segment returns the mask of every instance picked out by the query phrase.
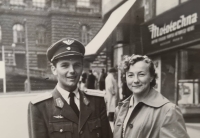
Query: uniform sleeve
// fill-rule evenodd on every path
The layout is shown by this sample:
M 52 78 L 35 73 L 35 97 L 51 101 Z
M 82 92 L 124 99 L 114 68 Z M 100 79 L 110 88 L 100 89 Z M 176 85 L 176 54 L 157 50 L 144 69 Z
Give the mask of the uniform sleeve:
M 188 134 L 187 133 L 184 120 L 181 112 L 178 106 L 174 105 L 168 110 L 168 111 L 165 116 L 162 124 L 160 129 L 160 133 L 159 138 L 189 138 Z
M 102 135 L 103 133 L 102 138 L 113 138 L 112 132 L 111 129 L 107 115 L 106 110 L 106 106 L 104 100 L 102 100 L 102 102 L 101 106 L 102 104 L 101 109 L 102 109 L 101 112 L 100 116 L 101 120 L 102 127 L 101 125 L 102 131 Z
M 47 129 L 45 125 L 45 123 L 42 116 L 40 112 L 35 105 L 34 105 L 30 103 L 29 102 L 28 113 L 28 126 L 29 134 L 29 138 L 49 138 L 48 136 Z

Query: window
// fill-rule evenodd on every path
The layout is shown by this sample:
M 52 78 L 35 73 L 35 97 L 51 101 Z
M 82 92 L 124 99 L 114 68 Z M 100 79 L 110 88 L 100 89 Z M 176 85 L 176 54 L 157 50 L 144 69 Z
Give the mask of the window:
M 82 43 L 86 45 L 90 40 L 91 38 L 91 34 L 90 36 L 91 33 L 86 25 L 83 25 L 81 28 L 81 39 Z
M 200 57 L 200 45 L 196 45 L 198 46 L 195 46 L 183 49 L 179 52 L 179 81 L 178 79 L 179 85 L 179 97 L 178 104 L 199 104 L 200 102 L 200 88 L 199 90 L 200 82 L 200 71 L 199 73 L 200 67 L 199 61 Z
M 77 0 L 77 6 L 80 7 L 90 7 L 90 0 Z
M 20 24 L 15 24 L 13 27 L 13 43 L 24 43 L 25 39 L 25 34 L 24 27 Z
M 174 93 L 175 87 L 175 68 L 176 68 L 175 64 L 176 54 L 175 52 L 170 52 L 172 53 L 163 54 L 161 57 L 161 87 L 160 85 L 161 89 L 161 92 L 166 98 L 170 100 L 170 101 L 175 103 L 175 91 Z
M 0 44 L 2 41 L 2 34 L 1 25 L 0 28 Z
M 35 7 L 44 8 L 46 4 L 46 0 L 33 0 L 33 6 Z
M 161 0 L 156 0 L 156 15 L 158 15 L 168 10 L 169 10 L 174 7 L 178 5 L 179 5 L 179 0 L 169 0 L 165 1 Z
M 47 60 L 46 55 L 39 54 L 38 56 L 37 54 L 37 64 L 39 69 L 46 69 L 47 67 Z
M 24 5 L 24 0 L 10 0 L 10 4 L 13 5 Z
M 47 36 L 46 32 L 46 28 L 42 26 L 37 26 L 36 29 L 36 44 L 41 45 L 45 45 L 47 41 L 46 42 L 47 37 L 45 36 Z

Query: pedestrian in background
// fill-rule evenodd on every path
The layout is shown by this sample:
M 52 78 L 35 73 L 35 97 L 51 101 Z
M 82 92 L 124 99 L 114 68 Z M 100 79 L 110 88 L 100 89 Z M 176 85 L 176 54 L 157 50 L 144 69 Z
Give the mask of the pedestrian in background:
M 151 59 L 146 56 L 136 55 L 133 54 L 132 56 L 126 56 L 123 62 L 122 67 L 123 71 L 126 72 L 126 80 L 128 87 L 132 92 L 132 96 L 125 100 L 121 103 L 119 105 L 116 109 L 115 116 L 115 120 L 114 133 L 113 131 L 114 138 L 174 138 L 187 138 L 189 137 L 186 131 L 185 123 L 182 115 L 180 110 L 178 106 L 172 103 L 153 88 L 156 83 L 156 74 L 154 65 Z
M 106 84 L 105 86 L 106 88 L 106 96 L 105 101 L 106 99 L 107 110 L 109 121 L 113 121 L 114 117 L 115 108 L 116 108 L 119 98 L 117 82 L 115 78 L 117 70 L 115 68 L 111 68 L 110 70 L 109 68 L 109 72 L 105 80 Z
M 89 73 L 87 79 L 87 88 L 90 89 L 95 89 L 95 86 L 96 78 L 93 73 L 92 70 L 89 70 Z
M 80 90 L 84 91 L 86 87 L 87 73 L 85 72 L 83 72 L 81 76 L 81 77 L 80 81 L 81 79 L 80 86 Z
M 99 72 L 95 70 L 94 69 L 93 74 L 95 77 L 95 89 L 98 89 L 99 88 L 98 85 Z
M 85 48 L 83 44 L 76 40 L 71 38 L 66 38 L 60 40 L 49 47 L 47 51 L 47 55 L 48 59 L 51 64 L 52 73 L 54 74 L 58 81 L 57 85 L 53 91 L 40 96 L 32 100 L 29 105 L 28 110 L 28 120 L 29 134 L 30 138 L 96 138 L 100 137 L 103 138 L 111 138 L 112 134 L 108 119 L 106 113 L 106 107 L 105 102 L 103 97 L 98 97 L 93 93 L 87 94 L 79 90 L 77 85 L 81 76 L 83 68 L 83 59 L 85 51 Z
M 102 69 L 99 79 L 99 89 L 101 90 L 105 90 L 105 82 L 106 74 L 104 69 Z

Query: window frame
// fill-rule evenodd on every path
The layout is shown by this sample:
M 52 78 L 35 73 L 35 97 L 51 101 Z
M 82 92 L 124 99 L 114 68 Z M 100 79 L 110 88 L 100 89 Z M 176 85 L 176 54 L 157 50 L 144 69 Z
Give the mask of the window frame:
M 13 31 L 13 43 L 17 43 L 15 44 L 20 43 L 25 43 L 25 29 L 23 25 L 18 23 L 14 24 L 12 29 Z
M 40 46 L 45 45 L 47 45 L 47 30 L 45 26 L 43 25 L 38 25 L 36 28 L 36 45 Z

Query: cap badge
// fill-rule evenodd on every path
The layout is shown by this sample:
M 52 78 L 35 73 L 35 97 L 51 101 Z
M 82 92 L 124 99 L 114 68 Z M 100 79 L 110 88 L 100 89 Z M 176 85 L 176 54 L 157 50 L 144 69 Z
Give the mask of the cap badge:
M 74 43 L 74 40 L 72 40 L 69 39 L 64 41 L 62 42 L 68 45 L 72 45 L 70 44 Z
M 68 47 L 65 49 L 70 50 L 71 50 L 71 47 Z

